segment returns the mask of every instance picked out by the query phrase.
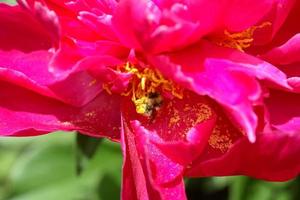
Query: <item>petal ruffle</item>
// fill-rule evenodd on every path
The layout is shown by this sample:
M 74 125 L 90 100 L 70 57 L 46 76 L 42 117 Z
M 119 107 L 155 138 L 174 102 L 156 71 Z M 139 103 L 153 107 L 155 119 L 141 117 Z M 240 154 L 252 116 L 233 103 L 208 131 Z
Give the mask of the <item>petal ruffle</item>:
M 148 52 L 156 53 L 169 51 L 187 46 L 199 40 L 204 36 L 215 31 L 217 32 L 221 30 L 241 31 L 258 23 L 269 11 L 275 2 L 274 1 L 266 0 L 255 2 L 249 0 L 243 1 L 214 1 L 157 1 L 135 0 L 125 0 L 120 2 L 113 17 L 113 23 L 116 28 L 118 36 L 122 42 L 129 47 Z
M 24 53 L 19 51 L 0 51 L 0 63 L 1 67 L 0 74 L 1 78 L 8 81 L 39 93 L 62 101 L 66 103 L 78 106 L 84 105 L 91 100 L 102 91 L 102 84 L 85 71 L 81 71 L 73 73 L 68 72 L 59 75 L 50 72 L 49 65 L 50 60 L 53 54 L 47 51 L 36 51 L 28 53 Z
M 285 74 L 272 65 L 268 63 L 233 49 L 218 47 L 205 42 L 199 44 L 179 52 L 163 56 L 153 56 L 149 57 L 150 62 L 159 69 L 163 73 L 171 79 L 175 80 L 179 83 L 201 95 L 208 95 L 226 108 L 228 112 L 243 129 L 248 135 L 250 141 L 255 142 L 255 133 L 257 126 L 257 117 L 253 109 L 253 106 L 262 104 L 262 99 L 263 95 L 259 83 L 256 78 L 268 81 L 270 86 L 291 89 L 287 82 Z

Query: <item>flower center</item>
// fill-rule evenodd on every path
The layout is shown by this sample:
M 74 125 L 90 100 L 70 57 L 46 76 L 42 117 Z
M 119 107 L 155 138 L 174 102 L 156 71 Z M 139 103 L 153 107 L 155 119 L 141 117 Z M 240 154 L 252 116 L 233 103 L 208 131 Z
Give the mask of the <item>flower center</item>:
M 238 49 L 240 51 L 244 52 L 245 49 L 251 46 L 252 43 L 254 39 L 253 38 L 254 33 L 257 29 L 261 29 L 267 26 L 271 26 L 271 23 L 269 22 L 265 22 L 258 26 L 253 26 L 241 32 L 233 33 L 231 33 L 227 30 L 225 30 L 222 36 L 217 36 L 219 37 L 214 38 L 214 40 L 218 45 L 226 47 Z
M 125 73 L 130 73 L 133 75 L 130 81 L 130 85 L 126 91 L 120 94 L 123 96 L 131 96 L 131 99 L 134 104 L 136 108 L 136 112 L 142 115 L 150 117 L 153 113 L 153 112 L 157 111 L 163 102 L 163 95 L 161 94 L 172 96 L 181 99 L 183 98 L 183 89 L 171 81 L 164 78 L 162 74 L 157 70 L 149 68 L 144 68 L 140 69 L 131 64 L 132 63 L 127 62 L 126 64 L 117 68 L 117 71 Z M 107 90 L 109 88 L 103 88 Z

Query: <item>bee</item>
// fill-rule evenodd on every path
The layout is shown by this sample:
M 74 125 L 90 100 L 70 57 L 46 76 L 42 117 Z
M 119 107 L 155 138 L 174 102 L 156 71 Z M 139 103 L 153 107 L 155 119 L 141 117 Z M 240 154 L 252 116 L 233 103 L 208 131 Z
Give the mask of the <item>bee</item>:
M 154 118 L 156 115 L 156 113 L 160 108 L 163 102 L 163 99 L 161 95 L 157 92 L 151 92 L 144 97 L 137 100 L 136 103 L 136 109 L 138 113 L 150 118 L 150 119 L 154 119 Z
M 160 108 L 163 102 L 163 98 L 162 97 L 159 93 L 155 92 L 153 93 L 149 93 L 148 96 L 148 100 L 146 104 L 146 109 L 145 114 L 148 116 L 152 116 L 153 116 L 153 118 L 156 113 Z

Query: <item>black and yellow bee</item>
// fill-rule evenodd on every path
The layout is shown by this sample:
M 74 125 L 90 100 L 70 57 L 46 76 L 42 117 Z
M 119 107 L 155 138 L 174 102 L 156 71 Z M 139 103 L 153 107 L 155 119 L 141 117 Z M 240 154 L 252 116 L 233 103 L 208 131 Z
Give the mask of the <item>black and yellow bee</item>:
M 156 114 L 156 113 L 160 108 L 163 102 L 163 99 L 161 95 L 157 92 L 152 92 L 141 98 L 135 101 L 136 107 L 136 109 L 138 113 L 148 117 L 150 118 L 154 118 Z

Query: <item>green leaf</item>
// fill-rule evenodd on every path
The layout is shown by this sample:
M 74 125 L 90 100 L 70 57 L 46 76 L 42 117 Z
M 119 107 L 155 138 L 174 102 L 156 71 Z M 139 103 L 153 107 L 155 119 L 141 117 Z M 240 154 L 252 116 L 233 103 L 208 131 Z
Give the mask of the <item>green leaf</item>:
M 56 132 L 48 135 L 30 138 L 0 138 L 0 154 L 1 170 L 3 161 L 7 159 L 8 164 L 3 165 L 3 173 L 4 177 L 0 178 L 0 200 L 55 200 L 59 199 L 70 200 L 104 200 L 109 199 L 116 200 L 120 199 L 120 192 L 122 157 L 119 144 L 107 140 L 103 140 L 101 146 L 98 146 L 92 156 L 86 164 L 85 169 L 80 176 L 76 176 L 76 170 L 75 143 L 75 133 Z M 4 155 L 1 161 L 1 152 Z
M 76 135 L 76 151 L 76 168 L 77 174 L 79 174 L 83 171 L 87 164 L 88 160 L 92 158 L 96 151 L 102 140 L 102 138 L 97 138 L 89 137 L 89 136 L 78 133 Z
M 11 4 L 13 5 L 16 4 L 16 0 L 0 0 L 0 3 L 3 3 L 1 2 Z
M 237 176 L 239 177 L 234 177 L 230 186 L 229 200 L 240 200 L 245 199 L 246 192 L 248 181 L 249 183 L 249 178 L 244 176 Z
M 236 177 L 232 178 L 232 182 L 230 188 L 230 200 L 241 200 L 239 199 L 248 200 L 258 200 L 256 199 L 263 200 L 293 200 L 291 193 L 287 192 L 291 186 L 293 182 L 294 181 L 280 182 L 269 182 L 255 179 L 243 176 L 238 176 L 240 177 Z

